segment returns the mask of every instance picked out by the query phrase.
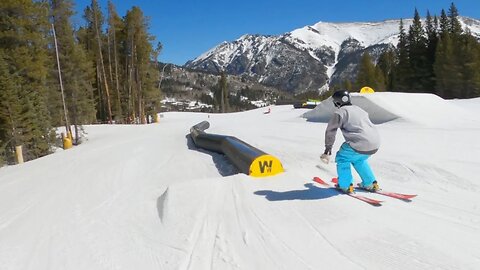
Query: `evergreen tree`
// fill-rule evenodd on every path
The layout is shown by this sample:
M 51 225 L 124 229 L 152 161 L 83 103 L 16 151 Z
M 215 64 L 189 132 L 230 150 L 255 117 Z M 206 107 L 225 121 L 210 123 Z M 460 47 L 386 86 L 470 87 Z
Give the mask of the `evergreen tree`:
M 450 32 L 450 24 L 449 19 L 444 9 L 441 10 L 440 21 L 440 36 L 445 34 L 446 33 Z
M 13 162 L 14 159 L 13 148 L 20 140 L 21 135 L 20 131 L 17 127 L 20 125 L 22 112 L 22 108 L 20 102 L 18 102 L 18 92 L 20 91 L 19 87 L 15 84 L 15 81 L 19 81 L 18 75 L 12 74 L 10 73 L 6 55 L 3 49 L 0 49 L 0 154 L 5 158 L 0 158 L 2 163 L 8 161 Z
M 448 26 L 449 32 L 453 35 L 458 36 L 462 34 L 462 28 L 460 23 L 458 19 L 459 13 L 454 3 L 451 3 L 448 13 Z
M 385 80 L 385 90 L 388 91 L 393 91 L 394 89 L 394 75 L 395 63 L 396 59 L 395 52 L 390 49 L 380 55 L 377 65 L 377 67 L 382 74 L 382 75 Z
M 227 78 L 226 74 L 223 72 L 222 72 L 220 80 L 220 86 L 222 94 L 222 112 L 229 112 L 230 108 L 229 101 L 229 95 Z
M 91 83 L 94 77 L 94 73 L 87 58 L 84 49 L 74 40 L 74 32 L 70 20 L 73 15 L 73 2 L 70 0 L 51 0 L 51 4 L 53 15 L 53 21 L 57 35 L 58 50 L 61 66 L 62 77 L 64 86 L 68 115 L 71 124 L 75 125 L 76 142 L 79 143 L 79 138 L 78 125 L 95 122 L 96 116 L 95 106 L 93 98 L 93 87 Z M 56 111 L 63 110 L 59 107 Z
M 440 21 L 440 31 L 438 45 L 436 52 L 435 59 L 434 69 L 437 81 L 436 85 L 437 93 L 444 98 L 460 98 L 466 95 L 464 87 L 466 85 L 465 78 L 470 76 L 465 75 L 465 62 L 469 60 L 464 58 L 470 53 L 475 52 L 469 48 L 472 46 L 466 46 L 464 37 L 458 17 L 458 12 L 453 2 L 449 9 L 448 16 L 442 9 Z
M 111 123 L 113 120 L 109 82 L 107 75 L 103 51 L 103 34 L 102 30 L 104 22 L 104 18 L 97 0 L 92 0 L 91 5 L 85 9 L 84 17 L 87 22 L 87 40 L 88 44 L 87 48 L 94 53 L 90 53 L 91 57 L 95 60 L 96 71 L 97 75 L 97 81 L 96 86 L 98 90 L 98 98 L 101 104 L 99 107 L 100 114 L 100 118 Z
M 382 71 L 379 67 L 375 66 L 374 65 L 375 71 L 375 75 L 376 85 L 374 89 L 378 92 L 387 90 L 386 89 L 386 79 Z
M 110 50 L 109 51 L 109 66 L 113 71 L 111 76 L 115 90 L 115 97 L 113 98 L 114 104 L 113 108 L 114 108 L 115 121 L 118 123 L 123 121 L 124 115 L 122 107 L 122 97 L 120 84 L 122 79 L 120 63 L 119 56 L 119 52 L 121 36 L 121 32 L 123 29 L 123 23 L 117 12 L 113 2 L 109 0 L 108 3 L 108 42 Z
M 353 91 L 353 87 L 351 81 L 347 79 L 346 79 L 342 82 L 342 86 L 341 88 L 349 91 Z
M 480 43 L 478 38 L 474 37 L 468 27 L 464 30 L 462 30 L 458 17 L 459 15 L 453 2 L 449 10 L 449 15 L 452 35 L 455 37 L 455 46 L 454 50 L 456 63 L 459 71 L 461 84 L 458 88 L 457 94 L 459 98 L 470 98 L 478 96 L 480 93 Z
M 427 38 L 426 45 L 426 74 L 425 78 L 424 85 L 426 92 L 435 93 L 435 79 L 436 81 L 435 74 L 433 68 L 435 61 L 435 54 L 438 41 L 438 35 L 437 31 L 438 25 L 438 21 L 436 16 L 432 19 L 429 11 L 427 11 L 426 24 L 426 34 Z
M 384 91 L 385 87 L 384 83 L 385 81 L 381 72 L 379 68 L 377 69 L 373 62 L 371 57 L 368 52 L 364 52 L 360 62 L 355 84 L 357 89 L 360 89 L 365 86 L 369 86 L 377 91 Z
M 103 25 L 103 16 L 98 5 L 97 1 L 92 1 L 92 5 L 86 8 L 84 16 L 87 22 L 87 27 L 79 29 L 77 34 L 80 41 L 87 50 L 90 58 L 96 68 L 97 79 L 95 84 L 102 89 L 97 93 L 97 105 L 100 119 L 108 119 L 108 97 L 110 97 L 112 109 L 112 114 L 117 122 L 135 123 L 146 122 L 147 115 L 155 114 L 159 109 L 160 92 L 158 88 L 159 71 L 155 57 L 156 52 L 153 48 L 151 42 L 154 38 L 148 32 L 148 21 L 139 7 L 132 7 L 123 18 L 119 17 L 111 1 L 108 6 L 108 26 L 106 36 L 101 32 L 101 28 L 97 31 L 98 25 Z M 103 89 L 113 89 L 108 94 Z
M 438 44 L 436 51 L 435 59 L 434 70 L 436 77 L 436 92 L 440 97 L 447 98 L 451 98 L 455 96 L 453 92 L 456 84 L 454 78 L 459 76 L 454 66 L 453 55 L 453 47 L 451 38 L 449 33 L 447 32 L 440 36 Z
M 229 111 L 229 100 L 228 85 L 227 78 L 225 72 L 221 71 L 219 80 L 217 84 L 213 89 L 214 95 L 215 104 L 217 105 L 218 109 L 221 113 L 224 113 Z
M 141 10 L 137 7 L 133 7 L 127 14 L 125 18 L 125 31 L 126 35 L 125 44 L 126 54 L 128 57 L 126 67 L 129 75 L 127 78 L 129 92 L 128 96 L 130 112 L 132 116 L 137 117 L 143 123 L 145 119 L 146 113 L 152 113 L 158 106 L 158 102 L 160 94 L 155 85 L 155 83 L 159 76 L 158 69 L 154 64 L 152 57 L 153 49 L 150 42 L 154 38 L 147 33 L 148 23 Z
M 403 22 L 403 20 L 400 20 L 399 33 L 399 42 L 397 48 L 398 62 L 396 66 L 395 66 L 393 82 L 394 87 L 393 90 L 398 91 L 408 91 L 410 88 L 410 78 L 411 70 L 410 72 L 409 54 L 407 48 L 407 43 L 408 43 Z
M 407 38 L 407 42 L 408 60 L 410 68 L 409 85 L 410 86 L 408 90 L 414 92 L 424 92 L 428 90 L 427 86 L 431 76 L 428 69 L 426 56 L 427 41 L 425 37 L 425 34 L 418 11 L 415 9 L 413 22 L 409 29 L 409 32 Z
M 442 9 L 440 17 L 439 32 L 437 46 L 435 53 L 434 71 L 436 79 L 436 93 L 442 97 L 446 97 L 448 91 L 449 85 L 448 78 L 450 75 L 448 74 L 449 70 L 449 65 L 451 61 L 451 57 L 452 53 L 451 48 L 452 47 L 449 30 L 449 22 L 448 18 L 444 9 Z
M 46 103 L 49 88 L 47 84 L 48 67 L 51 60 L 48 55 L 47 46 L 47 39 L 49 28 L 47 13 L 48 8 L 44 3 L 27 0 L 5 0 L 0 2 L 0 57 L 1 75 L 6 81 L 1 84 L 2 101 L 1 132 L 0 138 L 7 153 L 13 152 L 15 145 L 23 145 L 24 159 L 28 160 L 48 154 L 53 144 L 54 135 Z
M 113 4 L 109 2 L 109 15 L 107 36 L 102 32 L 104 19 L 96 0 L 86 9 L 85 16 L 88 25 L 75 32 L 70 21 L 73 14 L 73 0 L 51 0 L 47 1 L 21 0 L 5 0 L 0 2 L 0 163 L 7 162 L 12 164 L 15 145 L 23 145 L 24 159 L 28 160 L 48 154 L 54 141 L 54 134 L 52 124 L 59 126 L 64 122 L 63 109 L 59 92 L 57 67 L 55 58 L 51 27 L 53 22 L 56 29 L 61 69 L 65 90 L 65 96 L 69 117 L 72 122 L 79 125 L 96 121 L 95 101 L 98 105 L 100 120 L 112 119 L 111 104 L 119 118 L 125 115 L 130 104 L 130 114 L 142 122 L 147 114 L 153 114 L 158 110 L 159 92 L 156 87 L 159 75 L 158 68 L 155 64 L 160 50 L 153 50 L 150 43 L 154 38 L 147 33 L 148 22 L 139 8 L 132 8 L 123 19 L 116 14 Z M 96 86 L 98 94 L 92 93 Z M 110 89 L 114 89 L 111 95 Z
M 458 57 L 461 64 L 462 75 L 461 79 L 462 83 L 458 88 L 460 88 L 460 92 L 458 94 L 460 98 L 471 98 L 476 97 L 480 95 L 480 44 L 475 37 L 472 36 L 468 29 L 462 37 L 461 52 Z

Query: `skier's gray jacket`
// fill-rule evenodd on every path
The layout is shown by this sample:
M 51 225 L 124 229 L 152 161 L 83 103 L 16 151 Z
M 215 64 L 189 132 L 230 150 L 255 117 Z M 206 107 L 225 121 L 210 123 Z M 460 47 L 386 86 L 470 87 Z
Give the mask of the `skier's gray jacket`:
M 354 105 L 346 105 L 348 106 L 343 106 L 335 111 L 328 124 L 325 134 L 325 148 L 331 151 L 333 145 L 335 141 L 337 129 L 340 128 L 347 143 L 356 151 L 363 154 L 372 154 L 376 153 L 380 145 L 380 139 L 378 131 L 368 117 L 368 113 L 359 107 Z

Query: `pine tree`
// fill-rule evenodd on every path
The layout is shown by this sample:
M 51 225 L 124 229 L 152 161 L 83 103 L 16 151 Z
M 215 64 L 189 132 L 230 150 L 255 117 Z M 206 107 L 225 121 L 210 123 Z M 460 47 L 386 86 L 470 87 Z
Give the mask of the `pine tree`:
M 229 112 L 229 95 L 227 78 L 225 72 L 222 72 L 221 74 L 220 83 L 220 87 L 222 94 L 222 113 Z
M 94 77 L 94 73 L 87 58 L 83 47 L 76 43 L 72 26 L 70 20 L 73 15 L 73 2 L 70 0 L 51 0 L 51 4 L 53 15 L 53 21 L 57 36 L 58 51 L 61 64 L 61 68 L 68 114 L 68 116 L 75 128 L 75 133 L 76 137 L 75 142 L 79 143 L 79 133 L 78 131 L 79 125 L 95 122 L 96 116 L 95 106 L 93 98 L 93 87 L 91 83 Z
M 119 52 L 121 31 L 123 30 L 123 23 L 121 19 L 118 15 L 113 2 L 109 0 L 108 3 L 108 26 L 109 48 L 112 48 L 109 51 L 109 65 L 112 66 L 113 64 L 113 72 L 112 79 L 114 82 L 115 90 L 114 107 L 115 122 L 122 122 L 124 117 L 121 99 L 122 99 L 121 89 L 120 84 L 122 79 L 121 72 L 120 62 L 119 57 Z
M 451 61 L 451 45 L 452 47 L 449 31 L 449 22 L 448 18 L 444 9 L 442 9 L 440 17 L 439 32 L 437 45 L 435 53 L 434 71 L 436 79 L 436 88 L 435 92 L 441 97 L 447 97 L 449 90 L 449 86 L 448 77 L 451 76 L 447 73 L 449 72 L 448 68 Z
M 452 98 L 456 95 L 453 93 L 455 86 L 455 81 L 454 77 L 458 77 L 460 75 L 456 73 L 456 68 L 454 67 L 453 54 L 453 47 L 451 38 L 449 33 L 447 32 L 440 36 L 438 44 L 436 51 L 435 59 L 434 70 L 436 77 L 436 92 L 440 97 L 447 98 Z
M 472 36 L 468 29 L 462 37 L 461 52 L 458 57 L 461 63 L 462 77 L 461 76 L 462 84 L 457 88 L 460 88 L 458 95 L 459 98 L 470 98 L 477 97 L 480 93 L 480 44 L 475 37 Z
M 453 3 L 452 4 L 447 15 L 442 9 L 440 21 L 440 37 L 436 51 L 434 69 L 437 81 L 436 86 L 438 94 L 445 98 L 460 98 L 466 95 L 465 92 L 465 78 L 471 76 L 464 73 L 466 72 L 465 65 L 469 60 L 466 55 L 475 51 L 470 49 L 471 46 L 466 45 L 464 35 L 458 17 L 458 11 Z
M 87 47 L 92 51 L 91 55 L 95 61 L 97 80 L 98 98 L 101 103 L 100 110 L 102 120 L 106 120 L 110 123 L 112 123 L 113 119 L 110 90 L 109 81 L 107 76 L 105 60 L 103 54 L 103 34 L 102 30 L 104 21 L 104 18 L 97 0 L 92 0 L 91 5 L 86 8 L 84 16 L 87 22 L 87 39 L 89 43 Z
M 358 69 L 358 73 L 356 78 L 356 82 L 355 84 L 357 89 L 360 89 L 365 86 L 368 86 L 378 91 L 383 91 L 385 88 L 385 81 L 381 72 L 379 68 L 377 69 L 374 64 L 371 57 L 368 52 L 364 52 L 361 59 Z
M 424 91 L 431 93 L 435 93 L 435 79 L 436 81 L 435 74 L 433 68 L 435 61 L 435 54 L 438 41 L 438 35 L 437 31 L 438 25 L 438 21 L 436 15 L 433 19 L 429 11 L 427 11 L 426 24 L 426 34 L 427 38 L 426 45 L 426 69 Z
M 375 91 L 379 92 L 383 91 L 382 92 L 386 90 L 386 82 L 387 80 L 384 75 L 382 71 L 379 67 L 375 66 L 374 65 L 375 71 L 375 76 L 376 86 Z
M 220 72 L 220 77 L 217 84 L 214 87 L 213 92 L 214 96 L 214 100 L 219 112 L 224 113 L 229 111 L 229 98 L 228 87 L 228 83 L 226 75 L 224 71 Z
M 117 122 L 135 123 L 146 122 L 147 115 L 155 114 L 159 109 L 160 92 L 158 88 L 159 71 L 156 64 L 155 53 L 151 43 L 154 38 L 148 32 L 148 21 L 139 7 L 132 7 L 122 19 L 118 15 L 111 1 L 109 2 L 108 27 L 106 36 L 99 31 L 95 31 L 95 16 L 98 24 L 102 25 L 103 17 L 96 1 L 92 1 L 92 6 L 85 9 L 85 17 L 88 27 L 79 29 L 78 36 L 81 43 L 87 48 L 91 61 L 95 63 L 97 74 L 97 85 L 104 89 L 113 89 L 110 94 L 113 113 Z M 106 92 L 101 90 L 97 94 L 99 115 L 100 119 L 105 119 L 108 105 Z M 101 33 L 100 44 L 104 57 L 102 62 L 98 56 L 98 42 L 91 42 L 98 40 L 96 32 Z
M 410 86 L 408 90 L 414 92 L 425 92 L 428 90 L 427 87 L 430 75 L 428 70 L 427 63 L 426 55 L 427 41 L 425 37 L 425 34 L 418 11 L 415 9 L 413 22 L 409 29 L 409 32 L 407 38 L 407 42 L 408 60 L 410 68 L 409 84 Z
M 143 123 L 147 113 L 152 113 L 158 106 L 158 101 L 160 94 L 155 85 L 155 83 L 159 77 L 158 68 L 155 67 L 152 57 L 153 49 L 150 41 L 154 39 L 147 31 L 148 27 L 148 23 L 141 10 L 137 6 L 130 9 L 125 17 L 125 30 L 126 34 L 125 45 L 127 60 L 126 69 L 129 75 L 127 78 L 129 93 L 128 97 L 130 109 L 129 111 L 133 116 L 138 118 Z
M 450 23 L 452 36 L 454 36 L 454 44 L 455 62 L 458 68 L 458 72 L 460 75 L 460 84 L 456 93 L 459 98 L 470 98 L 478 96 L 480 92 L 480 43 L 478 39 L 474 37 L 468 27 L 462 30 L 458 18 L 459 14 L 452 2 L 449 12 Z
M 15 81 L 19 81 L 18 75 L 12 74 L 9 72 L 9 68 L 4 50 L 0 48 L 0 162 L 0 166 L 5 162 L 13 162 L 14 158 L 13 152 L 13 148 L 20 140 L 20 130 L 17 128 L 21 120 L 20 116 L 22 112 L 21 104 L 18 101 L 18 92 L 20 91 L 19 87 L 15 84 Z
M 48 7 L 42 2 L 34 2 L 30 0 L 5 0 L 0 2 L 0 25 L 1 33 L 0 37 L 1 51 L 0 56 L 2 64 L 1 76 L 11 78 L 3 82 L 0 90 L 6 99 L 2 101 L 3 113 L 2 119 L 5 119 L 5 110 L 11 122 L 0 120 L 3 145 L 7 148 L 6 152 L 12 152 L 15 145 L 23 145 L 24 153 L 24 159 L 28 160 L 48 154 L 53 144 L 54 135 L 46 103 L 49 89 L 47 84 L 48 66 L 51 60 L 47 52 L 47 40 L 49 29 L 47 13 Z
M 345 79 L 342 83 L 342 84 L 341 88 L 346 90 L 351 91 L 353 90 L 353 87 L 351 81 L 347 79 Z
M 392 89 L 398 91 L 415 91 L 435 93 L 444 98 L 461 98 L 477 96 L 480 91 L 480 44 L 477 39 L 473 37 L 468 29 L 464 31 L 458 18 L 459 14 L 453 2 L 447 13 L 442 9 L 439 18 L 433 18 L 427 10 L 425 32 L 422 27 L 419 14 L 416 9 L 413 23 L 409 30 L 408 35 L 405 34 L 402 19 L 400 23 L 400 38 L 397 49 L 397 60 L 392 73 L 392 88 L 389 87 L 389 78 L 387 78 L 387 89 Z M 387 68 L 385 64 L 385 54 L 380 57 L 378 65 L 385 77 Z
M 389 49 L 380 55 L 377 65 L 377 67 L 382 74 L 382 75 L 385 80 L 385 90 L 388 91 L 393 91 L 394 89 L 394 74 L 395 64 L 396 58 L 395 53 L 393 50 Z
M 404 27 L 403 20 L 400 20 L 399 33 L 399 42 L 397 48 L 398 62 L 395 67 L 394 74 L 394 79 L 393 83 L 394 87 L 393 90 L 398 91 L 408 91 L 410 88 L 410 75 L 411 73 L 409 59 L 409 55 L 407 47 L 408 42 Z
M 448 13 L 448 25 L 449 31 L 452 35 L 457 36 L 461 35 L 463 31 L 460 23 L 458 19 L 459 13 L 454 3 L 451 3 Z
M 444 9 L 441 10 L 440 21 L 440 35 L 444 35 L 446 33 L 450 32 L 450 28 L 449 23 L 450 25 L 449 19 Z

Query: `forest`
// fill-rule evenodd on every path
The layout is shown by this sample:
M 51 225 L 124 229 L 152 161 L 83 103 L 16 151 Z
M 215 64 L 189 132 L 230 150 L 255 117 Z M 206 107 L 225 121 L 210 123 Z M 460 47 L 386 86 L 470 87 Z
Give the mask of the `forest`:
M 112 1 L 108 2 L 107 14 L 103 13 L 98 1 L 92 0 L 90 5 L 86 7 L 82 15 L 85 23 L 76 30 L 72 25 L 72 16 L 74 16 L 74 2 L 69 0 L 34 1 L 30 0 L 1 0 L 0 5 L 0 163 L 12 163 L 14 158 L 13 154 L 15 145 L 22 145 L 24 158 L 29 160 L 49 154 L 58 139 L 54 128 L 65 126 L 65 134 L 71 132 L 71 126 L 78 130 L 83 124 L 104 123 L 144 123 L 157 112 L 161 95 L 158 83 L 159 73 L 157 59 L 163 44 L 152 45 L 154 38 L 148 32 L 148 20 L 139 7 L 133 7 L 120 17 Z M 80 143 L 79 133 L 76 129 L 76 138 L 72 138 L 75 143 Z
M 414 10 L 413 24 L 406 30 L 402 19 L 399 26 L 399 42 L 396 48 L 392 48 L 381 54 L 378 60 L 374 61 L 368 53 L 364 53 L 360 62 L 355 82 L 346 81 L 341 85 L 335 85 L 335 89 L 344 88 L 355 91 L 363 86 L 369 86 L 378 91 L 388 91 L 422 93 L 432 93 L 446 99 L 459 98 L 471 98 L 480 96 L 480 44 L 478 38 L 473 36 L 468 28 L 463 29 L 458 19 L 459 13 L 453 2 L 447 12 L 442 9 L 439 17 L 431 15 L 428 10 L 423 24 L 418 11 Z

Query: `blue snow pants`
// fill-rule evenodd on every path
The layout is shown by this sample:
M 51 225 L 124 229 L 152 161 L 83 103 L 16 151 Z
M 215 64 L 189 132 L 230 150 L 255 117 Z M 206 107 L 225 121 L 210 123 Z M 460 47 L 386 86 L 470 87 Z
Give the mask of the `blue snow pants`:
M 351 163 L 355 169 L 360 176 L 362 180 L 362 184 L 365 186 L 371 185 L 375 179 L 373 172 L 367 161 L 370 155 L 358 153 L 346 143 L 343 143 L 340 149 L 336 155 L 335 161 L 337 165 L 338 181 L 340 188 L 347 188 L 353 181 L 351 169 Z

